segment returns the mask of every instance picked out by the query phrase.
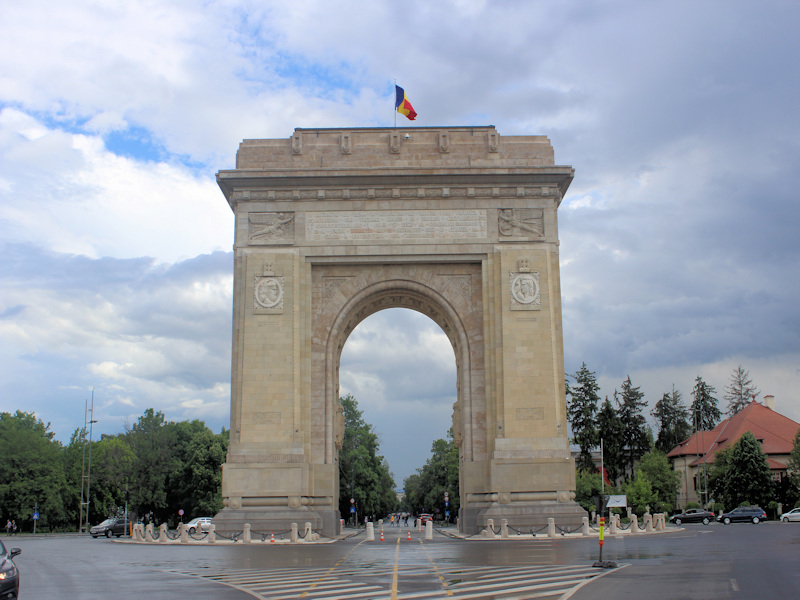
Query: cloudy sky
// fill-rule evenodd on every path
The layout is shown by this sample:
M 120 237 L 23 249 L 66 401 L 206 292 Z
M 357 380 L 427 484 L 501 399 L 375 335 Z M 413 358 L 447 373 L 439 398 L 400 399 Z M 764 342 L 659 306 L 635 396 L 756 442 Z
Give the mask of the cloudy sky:
M 393 78 L 406 89 L 421 126 L 494 124 L 502 135 L 546 134 L 554 145 L 557 164 L 574 166 L 577 175 L 559 211 L 566 366 L 571 374 L 585 361 L 609 396 L 628 374 L 652 404 L 674 385 L 688 398 L 697 374 L 716 387 L 720 400 L 737 364 L 746 368 L 763 394 L 774 394 L 778 410 L 800 422 L 800 244 L 796 230 L 800 220 L 800 65 L 800 5 L 793 0 L 619 1 L 458 0 L 374 2 L 231 0 L 183 1 L 33 0 L 0 3 L 0 411 L 33 410 L 65 441 L 83 423 L 85 402 L 94 388 L 96 434 L 117 432 L 151 406 L 175 420 L 201 418 L 216 431 L 229 424 L 233 217 L 213 177 L 218 170 L 233 168 L 236 149 L 243 138 L 288 138 L 295 127 L 392 126 Z M 398 484 L 426 460 L 432 439 L 445 436 L 455 395 L 454 354 L 441 331 L 426 317 L 400 309 L 376 314 L 356 329 L 344 349 L 341 382 L 377 429 Z

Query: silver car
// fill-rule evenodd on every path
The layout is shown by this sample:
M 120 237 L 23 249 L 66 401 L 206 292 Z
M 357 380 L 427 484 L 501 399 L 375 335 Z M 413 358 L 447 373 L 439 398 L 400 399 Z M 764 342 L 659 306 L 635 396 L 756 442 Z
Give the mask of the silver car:
M 210 530 L 210 526 L 212 521 L 212 517 L 197 517 L 186 524 L 187 529 L 190 534 L 194 534 L 198 531 L 204 532 Z
M 779 518 L 782 522 L 786 523 L 791 521 L 796 522 L 800 522 L 800 507 L 787 512 L 781 514 Z

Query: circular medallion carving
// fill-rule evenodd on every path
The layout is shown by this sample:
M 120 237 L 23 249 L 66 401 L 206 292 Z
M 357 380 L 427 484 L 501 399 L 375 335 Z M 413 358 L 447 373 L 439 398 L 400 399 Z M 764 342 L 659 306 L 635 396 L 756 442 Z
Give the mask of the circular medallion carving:
M 511 292 L 514 298 L 518 303 L 526 305 L 534 302 L 539 295 L 539 285 L 535 278 L 530 273 L 522 273 L 513 278 L 511 285 Z
M 263 278 L 256 284 L 255 291 L 255 298 L 258 305 L 264 308 L 272 308 L 280 304 L 283 298 L 283 288 L 280 281 L 276 278 Z

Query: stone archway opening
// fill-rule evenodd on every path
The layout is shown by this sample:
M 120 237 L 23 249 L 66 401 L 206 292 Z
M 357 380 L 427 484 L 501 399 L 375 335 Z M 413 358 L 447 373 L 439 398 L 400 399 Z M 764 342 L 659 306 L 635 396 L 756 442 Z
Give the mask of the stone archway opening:
M 404 479 L 423 465 L 430 455 L 430 448 L 434 440 L 445 437 L 452 425 L 453 405 L 457 399 L 455 351 L 441 328 L 424 314 L 409 309 L 393 308 L 380 311 L 368 317 L 357 326 L 345 343 L 340 360 L 340 396 L 352 393 L 364 415 L 365 421 L 372 425 L 380 440 L 380 452 L 385 456 L 394 475 L 397 489 L 402 489 Z
M 352 393 L 365 420 L 379 439 L 379 453 L 385 457 L 395 482 L 394 489 L 403 490 L 406 477 L 413 474 L 429 460 L 433 443 L 436 439 L 446 439 L 448 430 L 452 427 L 453 406 L 457 399 L 455 351 L 441 328 L 423 313 L 403 308 L 388 308 L 368 316 L 353 330 L 343 347 L 339 369 L 340 397 Z M 346 518 L 349 491 L 343 482 L 338 503 Z

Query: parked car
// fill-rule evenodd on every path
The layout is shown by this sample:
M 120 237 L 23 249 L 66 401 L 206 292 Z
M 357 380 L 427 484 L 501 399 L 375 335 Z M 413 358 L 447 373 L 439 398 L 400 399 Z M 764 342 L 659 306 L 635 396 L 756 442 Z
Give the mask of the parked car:
M 20 579 L 19 572 L 12 559 L 21 553 L 21 548 L 15 548 L 7 549 L 0 540 L 0 598 L 19 598 Z
M 130 520 L 123 517 L 112 517 L 91 528 L 90 531 L 90 535 L 94 538 L 104 535 L 109 538 L 113 536 L 120 537 L 127 534 L 130 528 Z
M 725 524 L 728 524 L 736 522 L 750 522 L 756 524 L 767 519 L 766 512 L 761 508 L 757 506 L 750 506 L 748 507 L 738 507 L 729 512 L 725 513 L 719 515 L 716 520 Z
M 688 523 L 693 523 L 702 522 L 705 526 L 715 519 L 715 514 L 712 512 L 697 508 L 691 508 L 693 509 L 688 509 L 681 513 L 672 516 L 668 521 L 680 526 L 682 522 Z
M 800 508 L 797 508 L 781 514 L 779 518 L 784 523 L 792 521 L 795 522 L 800 522 Z
M 193 519 L 186 524 L 189 534 L 194 534 L 198 531 L 208 531 L 212 522 L 212 518 L 208 517 L 198 517 Z
M 433 514 L 424 513 L 419 515 L 421 525 L 425 525 L 428 521 L 433 521 Z

